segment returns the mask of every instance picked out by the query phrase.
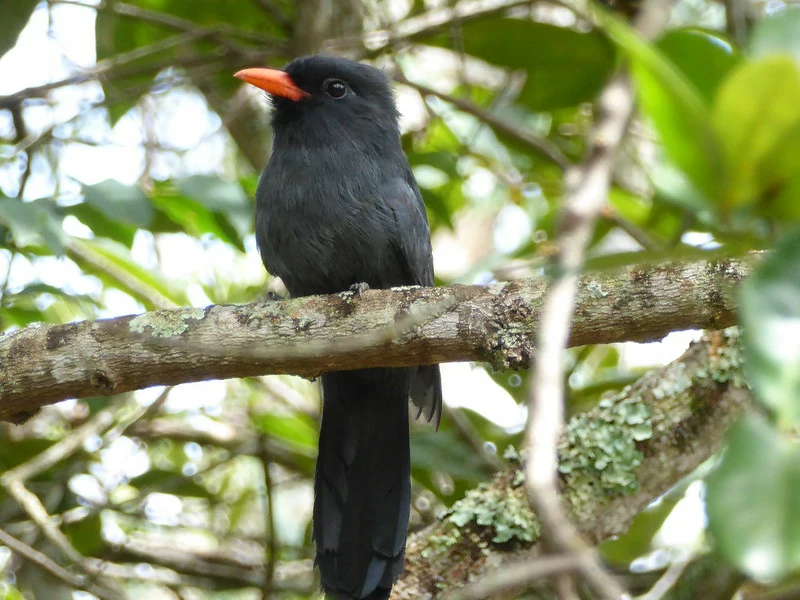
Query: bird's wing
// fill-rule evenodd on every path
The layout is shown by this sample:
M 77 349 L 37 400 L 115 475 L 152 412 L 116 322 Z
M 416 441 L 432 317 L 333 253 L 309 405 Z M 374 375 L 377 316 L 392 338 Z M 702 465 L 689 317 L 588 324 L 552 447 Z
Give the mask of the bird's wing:
M 404 177 L 396 177 L 385 184 L 382 189 L 383 202 L 389 207 L 394 218 L 392 240 L 405 275 L 407 285 L 433 286 L 434 280 L 432 251 L 429 226 L 422 196 L 409 168 Z M 441 377 L 438 364 L 419 367 L 410 394 L 411 400 L 418 410 L 417 418 L 422 415 L 437 428 L 441 419 L 442 403 Z
M 394 177 L 382 186 L 382 199 L 391 212 L 394 221 L 391 236 L 406 277 L 405 285 L 433 286 L 434 282 L 432 252 L 429 227 L 423 199 L 413 176 L 409 170 L 405 177 Z

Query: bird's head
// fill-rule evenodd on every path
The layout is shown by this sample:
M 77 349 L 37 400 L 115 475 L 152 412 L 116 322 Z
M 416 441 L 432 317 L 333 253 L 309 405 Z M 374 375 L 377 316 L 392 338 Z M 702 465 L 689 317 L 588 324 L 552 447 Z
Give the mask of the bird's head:
M 371 66 L 341 58 L 320 55 L 295 59 L 282 70 L 266 68 L 248 68 L 235 73 L 236 77 L 271 94 L 274 110 L 272 119 L 273 127 L 278 129 L 285 125 L 292 127 L 312 126 L 318 129 L 343 128 L 350 130 L 359 127 L 366 132 L 374 133 L 377 128 L 397 132 L 397 112 L 390 83 L 383 72 Z

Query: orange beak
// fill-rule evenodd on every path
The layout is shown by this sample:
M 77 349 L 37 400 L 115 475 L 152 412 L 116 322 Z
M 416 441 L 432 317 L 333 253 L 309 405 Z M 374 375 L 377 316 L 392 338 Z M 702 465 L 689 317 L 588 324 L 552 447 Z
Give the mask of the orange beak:
M 293 101 L 298 101 L 310 95 L 310 94 L 299 87 L 291 78 L 288 74 L 281 70 L 266 68 L 249 68 L 238 71 L 234 76 L 267 92 L 275 96 L 289 99 Z

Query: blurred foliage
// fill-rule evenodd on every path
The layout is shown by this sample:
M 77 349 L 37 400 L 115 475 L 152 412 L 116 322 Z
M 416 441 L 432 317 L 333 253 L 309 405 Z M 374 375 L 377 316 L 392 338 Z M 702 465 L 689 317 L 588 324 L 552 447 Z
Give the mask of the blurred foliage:
M 750 380 L 766 414 L 763 420 L 747 419 L 732 429 L 728 448 L 708 479 L 708 537 L 700 530 L 688 546 L 666 542 L 687 489 L 712 468 L 705 466 L 640 515 L 627 535 L 603 546 L 604 557 L 618 569 L 656 570 L 686 551 L 720 572 L 740 572 L 764 586 L 797 591 L 800 565 L 800 492 L 798 456 L 800 292 L 798 288 L 800 189 L 800 9 L 779 3 L 745 2 L 751 29 L 740 48 L 727 30 L 723 4 L 702 0 L 677 1 L 667 30 L 651 44 L 640 39 L 620 15 L 593 8 L 591 17 L 540 2 L 445 22 L 436 21 L 438 2 L 378 0 L 365 4 L 366 48 L 352 39 L 332 40 L 333 47 L 371 59 L 398 75 L 404 146 L 426 201 L 435 243 L 438 283 L 475 282 L 540 275 L 551 253 L 565 169 L 581 159 L 594 117 L 593 99 L 619 65 L 628 65 L 640 108 L 615 169 L 607 209 L 597 227 L 588 256 L 590 266 L 618 265 L 715 251 L 737 256 L 754 249 L 778 248 L 744 287 L 741 300 Z M 295 3 L 279 0 L 228 2 L 212 0 L 133 0 L 80 8 L 81 2 L 16 1 L 0 24 L 0 69 L 23 58 L 12 51 L 25 25 L 61 43 L 44 47 L 55 66 L 27 88 L 0 97 L 0 332 L 33 324 L 98 318 L 168 306 L 253 301 L 275 285 L 261 266 L 253 242 L 251 203 L 259 174 L 243 156 L 249 139 L 269 145 L 262 98 L 241 90 L 232 72 L 256 64 L 282 65 L 296 46 Z M 156 598 L 258 598 L 259 588 L 272 598 L 314 598 L 309 525 L 320 400 L 314 383 L 283 377 L 177 386 L 155 402 L 152 390 L 112 400 L 114 424 L 84 439 L 77 450 L 27 482 L 78 552 L 130 566 L 129 590 Z M 488 416 L 514 420 L 512 406 L 527 399 L 528 373 L 488 373 L 476 364 L 467 383 L 455 386 L 439 433 L 417 424 L 412 431 L 414 494 L 411 526 L 420 528 L 503 465 L 506 448 L 521 446 L 521 425 L 500 427 Z M 23 426 L 0 425 L 0 471 L 23 464 L 100 417 L 108 400 L 87 399 L 49 407 Z M 617 346 L 589 346 L 571 351 L 565 374 L 570 412 L 581 412 L 640 375 Z M 8 552 L 0 552 L 0 597 L 11 599 L 71 597 L 65 584 Z M 40 534 L 27 513 L 0 488 L 0 523 L 5 531 L 60 561 L 59 552 Z M 70 29 L 93 24 L 96 65 L 72 63 Z M 686 577 L 678 588 L 687 599 L 704 582 Z M 605 2 L 628 16 L 638 10 L 639 2 Z M 384 46 L 385 26 L 400 43 Z

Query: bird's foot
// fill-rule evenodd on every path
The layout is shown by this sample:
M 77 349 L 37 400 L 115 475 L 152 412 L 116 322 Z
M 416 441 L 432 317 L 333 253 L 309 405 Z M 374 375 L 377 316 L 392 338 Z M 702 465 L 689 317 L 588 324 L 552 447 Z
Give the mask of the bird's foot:
M 359 282 L 351 285 L 348 291 L 352 292 L 354 297 L 357 296 L 359 300 L 362 298 L 363 293 L 370 289 L 370 286 L 365 282 Z
M 287 299 L 277 293 L 273 291 L 268 291 L 262 300 L 265 302 L 275 302 Z

